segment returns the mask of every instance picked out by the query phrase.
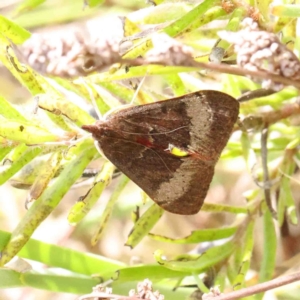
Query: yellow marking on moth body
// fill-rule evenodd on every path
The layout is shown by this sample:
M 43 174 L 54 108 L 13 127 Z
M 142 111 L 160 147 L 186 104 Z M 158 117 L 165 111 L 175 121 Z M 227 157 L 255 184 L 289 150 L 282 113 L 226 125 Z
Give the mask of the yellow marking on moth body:
M 168 151 L 173 155 L 179 157 L 185 157 L 189 155 L 190 155 L 190 151 L 189 150 L 178 147 L 174 146 L 176 145 L 170 144 L 169 144 L 168 148 L 165 150 Z

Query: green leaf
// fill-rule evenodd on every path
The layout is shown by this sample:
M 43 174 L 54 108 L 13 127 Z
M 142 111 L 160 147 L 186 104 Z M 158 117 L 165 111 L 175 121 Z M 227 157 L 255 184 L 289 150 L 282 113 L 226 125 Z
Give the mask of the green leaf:
M 36 8 L 40 5 L 44 3 L 47 0 L 25 0 L 16 8 L 16 12 L 19 13 L 25 12 L 29 10 L 35 9 Z
M 100 5 L 104 3 L 106 1 L 104 0 L 85 0 L 85 2 L 88 6 L 92 8 L 93 7 L 99 6 Z
M 91 275 L 99 272 L 99 278 L 103 274 L 109 274 L 108 277 L 113 275 L 115 271 L 126 266 L 124 263 L 101 256 L 86 252 L 79 251 L 72 249 L 43 242 L 30 238 L 18 254 L 20 257 L 40 262 L 49 266 L 62 268 L 71 271 L 86 275 Z M 0 250 L 2 250 L 10 239 L 11 235 L 10 233 L 4 231 L 0 231 Z
M 10 152 L 7 158 L 11 163 L 10 164 L 6 163 L 6 164 L 0 167 L 0 185 L 4 183 L 38 155 L 42 152 L 40 147 L 29 147 L 23 144 L 22 144 L 18 146 L 14 149 L 14 150 Z
M 183 244 L 198 243 L 206 241 L 212 241 L 230 237 L 230 236 L 234 235 L 237 230 L 237 229 L 238 228 L 236 226 L 224 228 L 210 229 L 205 229 L 193 231 L 189 236 L 182 238 L 174 239 L 163 236 L 150 233 L 149 234 L 150 237 L 155 240 L 165 242 L 180 244 Z
M 240 288 L 244 287 L 245 281 L 246 276 L 250 267 L 250 265 L 252 254 L 254 243 L 254 238 L 253 234 L 254 226 L 254 222 L 255 221 L 251 220 L 248 225 L 246 232 L 243 250 L 240 254 L 241 256 L 241 264 L 239 267 L 239 271 L 233 283 L 233 286 L 235 290 L 242 289 Z
M 270 20 L 269 19 L 270 14 L 270 10 L 273 5 L 271 3 L 274 1 L 270 0 L 256 0 L 256 5 L 259 12 L 263 17 L 265 22 Z
M 276 5 L 272 5 L 271 13 L 276 16 L 283 17 L 294 18 L 298 18 L 300 15 L 300 5 L 294 4 L 285 4 L 283 5 L 280 4 Z
M 188 272 L 173 270 L 167 268 L 163 266 L 155 265 L 146 265 L 144 266 L 136 266 L 126 267 L 119 270 L 114 274 L 113 279 L 118 283 L 143 280 L 144 278 L 148 278 L 152 281 L 158 281 L 162 280 L 166 278 L 178 278 L 189 275 L 191 274 Z M 102 279 L 109 279 L 109 276 L 104 275 Z
M 144 236 L 148 234 L 149 232 L 158 221 L 161 217 L 163 214 L 164 210 L 155 203 L 154 202 L 148 210 L 138 219 L 129 235 L 125 245 L 130 247 L 132 249 L 142 240 Z
M 96 150 L 93 145 L 91 140 L 87 139 L 76 145 L 78 146 L 70 148 L 63 164 L 64 169 L 54 181 L 34 203 L 27 212 L 13 232 L 10 240 L 4 248 L 2 254 L 0 261 L 0 265 L 3 265 L 12 259 L 22 248 L 39 225 L 53 210 L 58 204 L 64 195 L 81 175 L 83 171 L 96 154 Z
M 250 170 L 251 171 L 257 162 L 255 153 L 251 146 L 250 140 L 247 132 L 243 130 L 242 133 L 241 142 L 242 148 L 242 152 L 247 165 L 248 170 Z
M 36 179 L 31 188 L 26 200 L 28 202 L 34 201 L 34 200 L 38 199 L 47 187 L 50 181 L 55 175 L 60 166 L 60 163 L 63 157 L 62 153 L 60 152 L 54 152 L 49 158 L 46 162 L 44 166 L 40 171 L 39 175 Z
M 295 162 L 293 158 L 293 150 L 286 149 L 284 157 L 280 170 L 282 175 L 283 175 L 280 183 L 280 187 L 278 203 L 278 221 L 280 226 L 282 226 L 285 216 L 285 212 L 288 212 L 289 221 L 293 224 L 297 224 L 298 220 L 296 213 L 295 207 L 295 203 L 290 184 L 291 177 L 293 174 L 296 166 Z
M 30 32 L 29 32 L 23 28 L 12 21 L 0 15 L 0 30 L 1 34 L 10 39 L 13 43 L 17 44 L 21 44 L 31 36 Z
M 135 94 L 135 90 L 132 90 L 132 89 L 117 83 L 105 82 L 103 82 L 98 84 L 103 87 L 116 96 L 126 102 L 130 104 L 133 100 L 135 100 L 134 102 L 141 104 L 149 103 L 154 102 L 154 99 L 147 93 L 141 90 L 140 89 L 135 99 L 134 98 Z
M 86 293 L 91 291 L 93 286 L 97 285 L 100 281 L 97 279 L 63 270 L 48 269 L 41 271 L 36 271 L 32 270 L 24 272 L 19 272 L 5 268 L 0 268 L 0 275 L 2 279 L 0 284 L 0 288 L 5 288 L 26 287 L 24 286 L 31 287 L 52 291 L 70 293 Z
M 165 75 L 163 76 L 165 80 L 166 80 L 168 85 L 172 90 L 175 96 L 181 96 L 187 93 L 187 91 L 185 87 L 183 82 L 178 74 L 172 74 L 168 75 Z
M 136 22 L 140 24 L 157 24 L 175 20 L 181 17 L 190 11 L 193 7 L 192 3 L 186 2 L 170 2 L 166 1 L 166 2 L 160 5 L 156 5 L 155 7 L 148 8 L 144 13 L 139 16 L 135 17 Z
M 7 101 L 7 100 L 0 96 L 0 115 L 1 115 L 7 119 L 11 120 L 20 121 L 26 121 L 26 120 L 22 114 L 15 108 L 11 105 L 11 103 Z
M 88 78 L 92 83 L 98 83 L 116 80 L 126 79 L 134 77 L 139 77 L 155 75 L 160 75 L 184 72 L 188 72 L 197 71 L 197 68 L 189 67 L 168 66 L 154 65 L 145 65 L 143 66 L 130 67 L 129 70 L 119 69 L 112 73 L 108 72 L 99 73 L 99 74 L 90 75 Z
M 81 0 L 64 0 L 63 2 L 51 1 L 47 1 L 44 5 L 40 5 L 37 9 L 31 10 L 24 13 L 19 14 L 15 17 L 15 21 L 26 28 L 38 28 L 45 27 L 58 24 L 65 24 L 69 22 L 79 20 L 83 18 L 91 17 L 97 13 L 99 13 L 99 8 L 89 9 L 83 10 L 84 2 Z M 101 13 L 105 14 L 109 11 L 104 5 L 101 9 Z
M 83 198 L 74 205 L 71 210 L 68 216 L 68 220 L 70 224 L 74 225 L 81 221 L 87 214 L 89 212 L 100 197 L 103 191 L 110 182 L 115 168 L 110 162 L 106 162 L 101 170 L 95 179 L 92 187 Z
M 234 250 L 236 246 L 235 242 L 232 240 L 220 246 L 216 246 L 211 248 L 207 250 L 203 253 L 199 255 L 195 255 L 187 254 L 181 255 L 171 260 L 167 260 L 162 258 L 162 252 L 159 250 L 155 251 L 155 258 L 160 265 L 164 266 L 169 269 L 177 271 L 185 272 L 198 273 L 204 272 L 204 271 L 227 258 Z
M 96 245 L 97 243 L 100 239 L 107 224 L 107 223 L 111 216 L 113 209 L 113 208 L 121 193 L 127 184 L 130 180 L 129 178 L 124 175 L 125 176 L 122 176 L 118 184 L 110 198 L 101 216 L 101 218 L 94 235 L 93 234 L 92 241 L 91 240 L 92 245 Z
M 48 269 L 41 271 L 29 271 L 22 274 L 22 280 L 27 286 L 35 288 L 64 293 L 85 293 L 90 292 L 93 287 L 99 283 L 99 279 L 70 272 L 59 269 L 58 270 L 52 269 Z
M 76 105 L 66 99 L 62 97 L 53 97 L 47 94 L 42 94 L 38 96 L 38 104 L 40 108 L 58 115 L 63 115 L 69 119 L 73 122 L 79 127 L 83 125 L 91 124 L 95 123 L 95 119 L 87 112 L 80 108 Z
M 63 132 L 59 135 L 52 133 L 46 129 L 28 122 L 20 122 L 7 120 L 1 123 L 0 130 L 0 134 L 2 137 L 10 139 L 10 140 L 25 143 L 29 145 L 42 143 L 47 142 L 55 142 L 64 140 L 68 138 L 66 134 L 65 138 Z
M 262 262 L 261 261 L 259 276 L 259 282 L 264 282 L 272 279 L 274 272 L 276 263 L 276 259 L 277 241 L 275 228 L 273 219 L 271 214 L 268 208 L 263 215 L 264 229 L 264 236 L 263 238 L 264 244 Z M 255 299 L 262 299 L 263 294 L 257 294 Z
M 193 29 L 198 29 L 200 26 L 205 24 L 213 19 L 219 17 L 217 16 L 226 15 L 225 11 L 221 9 L 222 13 L 221 15 L 217 15 L 214 11 L 213 16 L 210 15 L 206 20 L 205 15 L 208 9 L 212 8 L 220 2 L 219 0 L 205 0 L 190 11 L 186 14 L 177 20 L 168 25 L 160 31 L 167 34 L 171 37 L 175 37 L 181 33 L 186 29 L 190 31 Z M 132 59 L 144 54 L 146 52 L 153 47 L 151 38 L 143 38 L 142 41 L 135 45 L 122 57 L 125 59 Z M 187 28 L 191 25 L 192 24 L 191 28 Z M 201 18 L 198 17 L 201 16 Z
M 229 205 L 225 205 L 219 204 L 210 203 L 206 202 L 207 203 L 204 203 L 201 209 L 201 211 L 212 212 L 226 212 L 236 214 L 241 214 L 239 213 L 245 214 L 249 213 L 247 207 L 241 207 Z
M 20 273 L 16 271 L 8 269 L 9 268 L 0 268 L 0 275 L 1 279 L 0 284 L 0 289 L 9 288 L 13 288 L 17 287 L 26 286 L 23 282 L 21 277 L 22 277 Z
M 0 137 L 0 161 L 2 161 L 7 155 L 7 154 L 11 152 L 12 150 L 16 145 L 12 145 L 14 144 L 12 143 L 11 142 L 12 146 L 5 145 L 6 139 L 4 139 Z M 1 166 L 0 168 L 0 175 L 1 173 Z M 1 174 L 0 176 L 1 178 Z

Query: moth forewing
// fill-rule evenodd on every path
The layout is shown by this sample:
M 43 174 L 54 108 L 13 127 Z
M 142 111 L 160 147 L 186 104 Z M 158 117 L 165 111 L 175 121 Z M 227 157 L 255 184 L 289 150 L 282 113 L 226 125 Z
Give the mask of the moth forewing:
M 152 200 L 169 212 L 186 215 L 198 213 L 202 205 L 213 177 L 215 165 L 230 136 L 239 113 L 239 103 L 232 97 L 222 92 L 206 90 L 163 101 L 123 109 L 108 116 L 106 120 L 98 122 L 94 125 L 83 126 L 84 129 L 92 133 L 94 138 L 105 157 L 147 193 Z

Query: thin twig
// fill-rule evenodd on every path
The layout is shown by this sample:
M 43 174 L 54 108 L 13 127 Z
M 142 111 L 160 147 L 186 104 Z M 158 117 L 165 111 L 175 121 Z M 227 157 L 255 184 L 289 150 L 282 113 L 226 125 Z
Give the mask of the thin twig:
M 252 129 L 256 129 L 264 124 L 268 124 L 269 126 L 283 119 L 296 115 L 300 115 L 300 105 L 297 103 L 293 103 L 285 105 L 280 109 L 275 111 L 271 111 L 262 113 L 255 115 L 250 116 L 241 121 L 243 125 L 247 130 Z M 236 130 L 238 129 L 237 127 Z
M 255 78 L 259 78 L 264 80 L 266 79 L 270 79 L 274 82 L 279 82 L 285 85 L 288 85 L 300 88 L 300 82 L 289 78 L 263 71 L 253 71 L 232 66 L 225 64 L 212 63 L 194 62 L 192 66 L 192 67 L 196 67 L 201 68 L 217 71 L 217 72 L 230 74 L 242 76 L 250 76 Z
M 300 280 L 300 272 L 299 272 L 288 275 L 280 277 L 254 286 L 245 288 L 240 290 L 231 292 L 220 296 L 214 297 L 213 300 L 231 300 L 238 299 L 256 294 L 263 292 L 282 286 L 289 284 L 293 282 L 298 281 Z
M 252 90 L 254 91 L 249 91 L 245 93 L 244 93 L 239 97 L 237 99 L 238 102 L 245 102 L 254 99 L 271 95 L 277 92 L 271 89 L 265 89 L 261 88 L 263 89 Z
M 236 75 L 241 76 L 250 76 L 254 78 L 258 78 L 263 80 L 270 79 L 274 82 L 279 82 L 287 86 L 293 86 L 300 89 L 300 81 L 295 80 L 279 75 L 264 71 L 253 71 L 233 66 L 223 63 L 210 63 L 198 62 L 193 60 L 189 60 L 187 64 L 180 64 L 175 67 L 191 67 L 191 71 L 195 68 L 200 69 L 198 68 L 205 69 L 215 71 L 220 73 L 224 73 Z M 147 59 L 137 58 L 132 60 L 128 59 L 120 59 L 119 64 L 126 65 L 130 67 L 144 66 L 149 65 L 149 66 L 154 65 L 162 65 L 167 66 L 160 62 L 155 63 L 147 61 Z M 102 71 L 95 68 L 92 72 L 98 71 Z M 152 76 L 151 72 L 149 72 L 148 76 Z M 138 75 L 131 77 L 139 77 Z M 84 74 L 87 75 L 88 73 Z

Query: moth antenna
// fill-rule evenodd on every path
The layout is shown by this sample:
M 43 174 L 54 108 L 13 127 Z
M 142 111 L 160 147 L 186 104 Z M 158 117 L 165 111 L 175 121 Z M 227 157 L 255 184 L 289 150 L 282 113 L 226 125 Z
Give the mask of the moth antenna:
M 172 174 L 172 171 L 170 170 L 165 162 L 161 156 L 154 150 L 150 148 L 145 146 L 147 148 L 154 152 L 159 158 L 165 166 L 168 171 Z
M 116 107 L 111 109 L 104 114 L 104 116 L 99 120 L 106 120 L 108 116 L 112 115 L 112 114 L 121 110 L 128 107 L 132 107 L 134 102 L 137 97 L 137 96 L 146 77 L 147 76 L 144 76 L 136 89 L 132 99 L 130 103 L 128 104 L 121 105 L 120 107 Z
M 182 126 L 180 127 L 179 127 L 175 129 L 169 131 L 158 133 L 148 133 L 148 134 L 146 133 L 142 134 L 138 133 L 125 131 L 121 130 L 117 130 L 120 132 L 133 135 L 141 135 L 148 136 L 161 135 L 171 133 L 176 131 L 180 129 L 188 127 L 189 126 Z
M 79 82 L 82 83 L 88 92 L 94 108 L 99 119 L 100 120 L 104 119 L 103 118 L 103 117 L 99 109 L 94 96 L 91 88 L 86 82 L 84 79 L 85 78 L 80 77 L 82 78 L 79 78 Z

